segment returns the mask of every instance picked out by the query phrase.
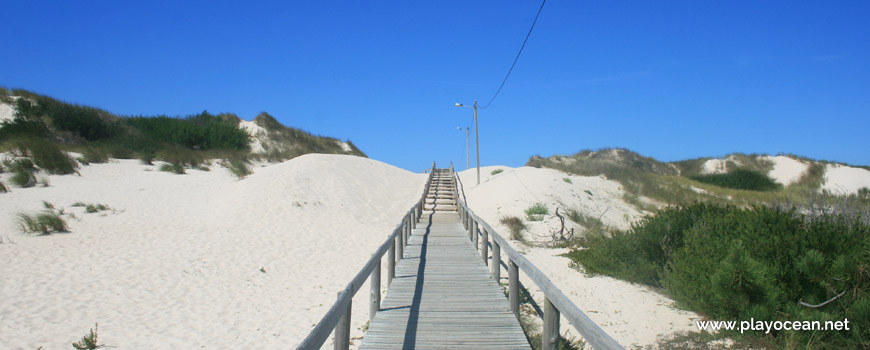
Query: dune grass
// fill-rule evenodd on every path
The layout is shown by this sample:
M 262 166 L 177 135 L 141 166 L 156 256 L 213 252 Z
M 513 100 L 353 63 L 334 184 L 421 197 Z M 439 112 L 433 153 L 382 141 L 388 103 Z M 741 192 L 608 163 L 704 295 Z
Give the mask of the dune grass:
M 41 234 L 48 234 L 52 232 L 68 232 L 68 227 L 66 221 L 57 213 L 50 210 L 47 210 L 34 215 L 23 213 L 17 213 L 17 222 L 22 231 L 26 233 Z
M 491 175 L 496 175 L 501 173 L 505 171 L 502 169 L 496 169 L 492 171 L 491 170 Z
M 500 223 L 506 226 L 510 234 L 510 239 L 512 240 L 523 241 L 524 239 L 523 234 L 522 236 L 523 231 L 527 230 L 527 227 L 523 221 L 519 217 L 513 216 L 505 216 L 500 218 Z
M 227 161 L 226 166 L 229 172 L 240 180 L 253 173 L 252 171 L 245 161 L 241 160 L 232 160 L 228 162 Z
M 587 215 L 575 209 L 571 208 L 566 210 L 565 216 L 570 220 L 582 226 L 586 229 L 586 234 L 606 234 L 610 228 L 604 225 L 602 221 L 599 218 Z
M 14 169 L 13 175 L 9 179 L 10 182 L 15 185 L 22 188 L 26 188 L 36 186 L 37 180 L 33 173 L 22 168 Z
M 184 167 L 178 164 L 170 163 L 166 163 L 168 164 L 162 164 L 159 168 L 160 171 L 169 172 L 176 174 L 186 174 Z
M 24 157 L 29 157 L 36 166 L 48 173 L 61 175 L 75 173 L 76 162 L 60 149 L 57 144 L 47 139 L 35 137 L 22 136 L 13 138 L 7 141 L 5 148 L 11 149 L 16 151 Z
M 108 150 L 104 148 L 91 147 L 87 147 L 81 150 L 82 155 L 82 159 L 86 165 L 92 163 L 104 163 L 108 162 L 110 156 Z
M 85 206 L 85 212 L 88 213 L 96 213 L 101 211 L 110 210 L 112 209 L 108 206 L 104 204 L 88 204 L 86 205 Z

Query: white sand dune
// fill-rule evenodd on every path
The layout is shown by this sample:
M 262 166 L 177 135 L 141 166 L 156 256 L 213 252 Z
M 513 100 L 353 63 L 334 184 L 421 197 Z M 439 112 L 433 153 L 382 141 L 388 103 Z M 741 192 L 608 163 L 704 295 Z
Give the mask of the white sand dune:
M 239 124 L 239 128 L 246 131 L 250 136 L 250 143 L 251 153 L 264 153 L 266 150 L 263 144 L 263 140 L 266 136 L 268 134 L 268 130 L 258 125 L 253 121 L 240 120 Z
M 821 188 L 834 194 L 852 194 L 856 193 L 863 188 L 870 188 L 870 171 L 865 169 L 833 164 L 827 164 L 825 174 L 825 181 Z
M 0 123 L 13 120 L 15 111 L 15 108 L 11 105 L 4 103 L 0 102 Z
M 804 162 L 787 156 L 763 156 L 763 158 L 768 160 L 773 163 L 773 169 L 768 174 L 771 178 L 785 186 L 788 186 L 799 180 L 806 171 L 809 165 Z
M 0 196 L 0 282 L 0 343 L 3 349 L 68 348 L 99 321 L 99 342 L 121 349 L 164 348 L 288 348 L 296 346 L 333 303 L 337 294 L 364 264 L 421 194 L 426 177 L 372 160 L 344 155 L 305 155 L 280 164 L 255 169 L 255 173 L 240 182 L 216 165 L 211 172 L 189 170 L 187 175 L 172 175 L 130 160 L 82 167 L 80 176 L 50 176 L 51 187 L 18 189 Z M 71 232 L 34 237 L 18 234 L 13 215 L 18 212 L 34 213 L 42 210 L 43 199 L 82 219 L 69 221 Z M 352 336 L 362 335 L 358 328 L 367 320 L 366 292 L 355 298 Z M 86 214 L 73 202 L 102 203 L 116 209 L 102 214 Z
M 727 172 L 727 161 L 723 159 L 710 159 L 705 161 L 701 170 L 701 174 L 719 174 Z
M 503 235 L 507 235 L 507 229 L 498 222 L 502 216 L 524 217 L 523 211 L 534 203 L 544 203 L 551 212 L 540 222 L 526 222 L 530 232 L 524 233 L 529 240 L 548 240 L 552 231 L 560 229 L 559 220 L 553 214 L 556 206 L 575 209 L 589 216 L 600 217 L 605 225 L 625 229 L 643 214 L 622 200 L 623 191 L 620 184 L 601 177 L 589 177 L 569 175 L 555 170 L 524 167 L 514 169 L 502 166 L 481 168 L 481 184 L 477 186 L 475 169 L 467 170 L 460 173 L 468 202 L 473 210 Z M 681 331 L 697 331 L 692 320 L 700 318 L 697 314 L 672 308 L 673 301 L 647 287 L 636 285 L 608 277 L 589 277 L 570 267 L 570 259 L 558 255 L 566 253 L 568 249 L 531 248 L 519 242 L 512 242 L 514 248 L 524 253 L 557 287 L 606 332 L 623 345 L 653 345 L 659 336 Z M 539 304 L 543 302 L 543 294 L 521 273 L 521 279 Z M 562 329 L 573 335 L 578 335 L 563 316 Z M 502 173 L 492 176 L 491 172 L 496 169 L 504 169 Z M 567 219 L 569 227 L 578 227 Z M 570 179 L 570 184 L 564 178 Z

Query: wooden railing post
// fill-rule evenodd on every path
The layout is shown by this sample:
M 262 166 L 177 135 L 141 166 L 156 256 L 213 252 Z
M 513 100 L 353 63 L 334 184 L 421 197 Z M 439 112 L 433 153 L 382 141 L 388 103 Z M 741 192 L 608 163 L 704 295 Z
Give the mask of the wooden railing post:
M 351 296 L 348 296 L 350 299 L 346 310 L 339 320 L 334 331 L 334 350 L 349 350 L 350 332 L 350 325 L 352 305 L 352 300 Z M 338 292 L 338 297 L 341 297 L 342 292 Z
M 467 227 L 468 235 L 468 239 L 473 240 L 472 234 L 473 235 L 472 229 L 473 231 L 473 227 L 472 223 L 473 219 L 470 214 L 466 218 L 467 224 L 466 229 Z
M 501 264 L 500 255 L 500 247 L 494 238 L 492 244 L 492 265 L 491 263 L 492 269 L 492 277 L 498 284 L 500 280 L 500 262 Z
M 509 302 L 512 313 L 517 317 L 519 317 L 519 278 L 518 267 L 513 260 L 509 259 L 508 265 L 509 273 Z
M 478 224 L 476 221 L 472 221 L 472 241 L 475 248 L 475 249 L 479 249 L 478 228 Z
M 407 247 L 409 239 L 410 239 L 412 231 L 411 224 L 411 222 L 410 211 L 406 217 L 406 229 L 405 246 Z
M 396 245 L 396 263 L 397 263 L 403 259 L 403 250 L 404 246 L 403 241 L 403 234 L 399 234 L 395 236 L 398 241 Z
M 481 250 L 481 256 L 485 265 L 489 264 L 488 263 L 488 247 L 489 249 L 488 240 L 488 233 L 486 229 L 482 227 L 481 232 L 481 245 L 482 243 Z
M 371 322 L 377 313 L 380 309 L 381 301 L 381 262 L 379 259 L 375 267 L 372 271 L 370 278 L 371 289 L 370 294 L 370 303 L 369 318 Z
M 559 329 L 560 315 L 558 309 L 551 303 L 549 299 L 545 297 L 544 304 L 545 304 L 543 317 L 544 321 L 542 336 L 542 349 L 547 350 L 558 350 L 559 340 Z
M 388 253 L 388 257 L 387 268 L 388 272 L 387 274 L 388 288 L 392 280 L 395 276 L 396 250 L 396 242 L 394 239 L 389 248 Z

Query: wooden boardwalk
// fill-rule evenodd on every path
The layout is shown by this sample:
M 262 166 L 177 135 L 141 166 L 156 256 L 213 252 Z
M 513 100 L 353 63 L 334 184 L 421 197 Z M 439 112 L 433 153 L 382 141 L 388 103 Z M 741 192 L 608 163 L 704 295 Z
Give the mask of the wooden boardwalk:
M 413 230 L 404 252 L 404 257 L 396 266 L 395 278 L 391 282 L 381 306 L 364 337 L 359 349 L 531 349 L 515 316 L 511 313 L 508 301 L 500 285 L 491 277 L 491 273 L 470 240 L 456 212 L 439 212 L 427 210 L 423 214 L 417 228 Z

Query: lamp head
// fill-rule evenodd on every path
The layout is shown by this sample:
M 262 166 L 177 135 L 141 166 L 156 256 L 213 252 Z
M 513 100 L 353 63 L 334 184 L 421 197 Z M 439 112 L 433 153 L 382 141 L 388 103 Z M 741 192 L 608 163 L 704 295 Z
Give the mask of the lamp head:
M 458 107 L 463 107 L 463 105 L 459 103 L 455 103 L 455 106 Z

